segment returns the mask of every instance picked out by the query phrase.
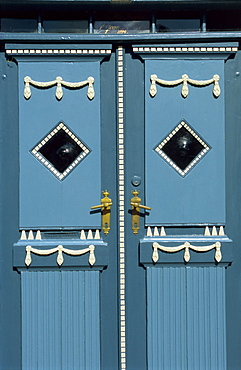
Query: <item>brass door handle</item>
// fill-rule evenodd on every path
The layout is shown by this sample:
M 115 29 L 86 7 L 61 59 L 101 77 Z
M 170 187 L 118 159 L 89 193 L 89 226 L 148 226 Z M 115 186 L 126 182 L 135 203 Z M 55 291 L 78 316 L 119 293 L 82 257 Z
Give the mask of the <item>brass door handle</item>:
M 109 233 L 110 227 L 110 211 L 112 203 L 112 200 L 107 196 L 109 196 L 109 192 L 106 190 L 102 192 L 104 196 L 101 200 L 101 204 L 96 206 L 92 206 L 91 209 L 97 209 L 101 208 L 102 218 L 102 229 L 106 235 Z
M 139 191 L 135 190 L 131 193 L 135 196 L 130 200 L 130 204 L 132 207 L 132 229 L 134 234 L 137 234 L 139 230 L 140 226 L 140 209 L 152 210 L 151 209 L 151 207 L 145 206 L 140 204 L 141 202 L 141 198 L 138 197 L 139 193 Z

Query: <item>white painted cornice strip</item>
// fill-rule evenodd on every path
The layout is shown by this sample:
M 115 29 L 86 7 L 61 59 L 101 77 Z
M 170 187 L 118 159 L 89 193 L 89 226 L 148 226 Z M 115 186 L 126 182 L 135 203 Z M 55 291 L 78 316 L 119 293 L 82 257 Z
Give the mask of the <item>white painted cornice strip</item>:
M 45 55 L 43 56 L 50 55 L 76 55 L 74 54 L 81 55 L 96 55 L 111 54 L 111 49 L 7 49 L 5 54 L 14 55 Z
M 211 53 L 230 52 L 236 52 L 238 51 L 238 47 L 232 47 L 228 46 L 220 47 L 208 47 L 210 46 L 204 47 L 197 46 L 187 47 L 183 47 L 179 46 L 175 47 L 171 46 L 169 47 L 165 46 L 167 47 L 133 47 L 133 51 L 135 52 L 146 53 L 204 53 L 202 52 L 206 53 L 213 52 Z

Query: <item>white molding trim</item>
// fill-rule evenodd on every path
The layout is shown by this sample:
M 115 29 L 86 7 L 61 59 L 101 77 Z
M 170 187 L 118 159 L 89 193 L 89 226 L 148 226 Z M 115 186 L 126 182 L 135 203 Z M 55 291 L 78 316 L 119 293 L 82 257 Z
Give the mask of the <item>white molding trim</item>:
M 46 56 L 53 55 L 98 55 L 111 54 L 111 49 L 7 49 L 5 54 L 12 55 L 42 55 Z
M 211 52 L 215 53 L 226 52 L 236 52 L 238 51 L 238 47 L 229 47 L 231 46 L 223 47 L 208 47 L 210 46 L 205 47 L 201 47 L 197 46 L 193 47 L 175 47 L 169 46 L 171 47 L 133 47 L 133 52 L 162 53 L 192 53 L 196 52 L 200 53 L 205 52 Z
M 124 205 L 125 196 L 124 191 L 124 107 L 124 89 L 123 84 L 124 80 L 123 75 L 124 71 L 123 60 L 123 47 L 119 45 L 117 55 L 118 66 L 117 64 L 118 72 L 118 101 L 117 99 L 118 109 L 118 176 L 119 208 L 119 269 L 120 289 L 119 293 L 120 305 L 120 350 L 121 354 L 120 361 L 120 366 L 121 370 L 126 369 L 126 322 L 125 299 L 125 236 L 124 229 L 125 231 L 124 214 L 125 210 Z

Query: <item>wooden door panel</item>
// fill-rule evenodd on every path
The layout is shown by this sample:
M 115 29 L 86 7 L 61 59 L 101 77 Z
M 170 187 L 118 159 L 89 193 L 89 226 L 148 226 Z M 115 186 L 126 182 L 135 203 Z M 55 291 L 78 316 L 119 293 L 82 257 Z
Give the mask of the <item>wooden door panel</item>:
M 224 63 L 220 60 L 175 60 L 147 60 L 145 64 L 146 100 L 146 123 L 145 140 L 146 162 L 146 194 L 147 204 L 151 204 L 153 209 L 147 220 L 147 224 L 180 224 L 217 224 L 225 222 L 225 163 L 224 108 Z M 183 122 L 193 133 L 191 138 L 195 135 L 207 145 L 209 149 L 185 174 L 177 171 L 181 168 L 175 166 L 175 162 L 171 164 L 169 155 L 165 159 L 155 150 Z M 206 86 L 196 86 L 188 84 L 188 94 L 185 99 L 181 94 L 182 84 L 174 86 L 157 85 L 157 94 L 153 97 L 149 94 L 150 77 L 154 73 L 161 79 L 171 82 L 180 79 L 182 75 L 186 74 L 192 79 L 198 81 L 210 80 L 217 73 L 220 77 L 219 84 L 221 91 L 220 96 L 216 97 L 212 94 L 213 84 Z M 199 154 L 190 158 L 190 164 L 198 158 Z M 187 153 L 181 153 L 184 157 Z M 165 155 L 164 151 L 160 152 Z
M 100 226 L 100 213 L 90 214 L 90 207 L 98 201 L 101 193 L 101 181 L 100 122 L 100 66 L 98 61 L 88 62 L 75 61 L 71 62 L 29 62 L 19 63 L 20 126 L 20 228 L 81 228 L 95 228 Z M 31 152 L 50 132 L 50 135 L 59 123 L 64 124 L 70 131 L 75 140 L 79 140 L 88 149 L 88 154 L 62 179 L 56 177 L 43 162 L 39 161 Z M 87 96 L 88 85 L 81 88 L 69 88 L 63 87 L 63 96 L 60 101 L 55 97 L 56 86 L 48 88 L 40 88 L 30 85 L 31 91 L 31 97 L 27 100 L 23 94 L 25 76 L 30 76 L 32 80 L 43 82 L 52 81 L 59 75 L 66 82 L 78 82 L 85 81 L 91 75 L 94 79 L 94 86 L 95 96 L 91 101 Z

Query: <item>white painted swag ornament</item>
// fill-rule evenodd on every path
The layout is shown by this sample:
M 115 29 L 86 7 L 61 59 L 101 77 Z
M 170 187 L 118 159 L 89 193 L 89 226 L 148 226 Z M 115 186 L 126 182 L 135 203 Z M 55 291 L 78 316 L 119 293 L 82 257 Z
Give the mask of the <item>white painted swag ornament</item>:
M 91 101 L 94 98 L 95 94 L 93 85 L 94 83 L 94 78 L 90 76 L 85 81 L 77 82 L 67 82 L 62 79 L 62 77 L 58 76 L 55 80 L 46 82 L 41 82 L 32 80 L 31 77 L 27 76 L 24 79 L 25 86 L 24 91 L 24 96 L 26 100 L 30 99 L 32 93 L 31 92 L 30 85 L 41 88 L 49 88 L 54 86 L 57 85 L 56 88 L 55 97 L 56 95 L 57 100 L 61 100 L 63 96 L 63 91 L 62 86 L 74 89 L 78 89 L 88 85 L 87 96 Z
M 159 79 L 157 75 L 153 74 L 150 78 L 151 82 L 150 90 L 149 92 L 151 97 L 155 97 L 156 93 L 157 95 L 157 90 L 156 83 L 162 86 L 169 86 L 167 87 L 176 86 L 182 84 L 181 94 L 184 99 L 188 96 L 189 92 L 188 84 L 193 85 L 191 86 L 202 87 L 207 86 L 211 84 L 214 84 L 213 89 L 213 94 L 215 98 L 219 97 L 221 93 L 221 88 L 220 90 L 219 81 L 220 77 L 217 73 L 211 79 L 207 80 L 196 80 L 189 78 L 188 74 L 183 74 L 181 78 L 176 80 L 171 81 L 167 81 L 162 79 Z

